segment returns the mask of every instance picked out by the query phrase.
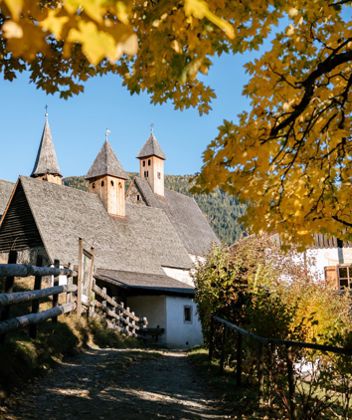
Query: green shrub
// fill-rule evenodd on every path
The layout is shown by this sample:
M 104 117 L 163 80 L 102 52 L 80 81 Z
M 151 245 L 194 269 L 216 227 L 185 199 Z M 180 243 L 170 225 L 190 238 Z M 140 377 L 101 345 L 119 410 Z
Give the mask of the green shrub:
M 232 248 L 214 247 L 204 264 L 199 264 L 194 274 L 194 278 L 197 290 L 196 299 L 207 345 L 211 339 L 214 344 L 214 355 L 219 358 L 222 347 L 223 329 L 219 324 L 215 324 L 215 329 L 210 330 L 210 320 L 212 315 L 216 314 L 261 336 L 327 344 L 348 348 L 352 348 L 352 330 L 351 297 L 349 293 L 342 294 L 308 278 L 305 269 L 293 252 L 284 254 L 270 237 L 252 237 L 242 240 Z M 265 384 L 261 383 L 261 392 L 293 418 L 313 419 L 319 414 L 320 418 L 328 418 L 332 415 L 349 415 L 349 403 L 352 393 L 352 366 L 349 357 L 328 354 L 313 350 L 290 349 L 290 356 L 294 361 L 296 389 L 293 414 L 287 391 L 287 358 L 285 346 L 265 347 L 263 360 L 259 363 L 259 347 L 257 341 L 243 337 L 243 374 L 248 383 L 253 382 L 259 385 L 256 378 L 262 369 L 265 373 Z M 226 362 L 230 369 L 236 367 L 236 356 L 237 340 L 236 335 L 230 334 L 226 343 Z M 307 381 L 302 379 L 299 372 L 308 362 L 318 370 Z

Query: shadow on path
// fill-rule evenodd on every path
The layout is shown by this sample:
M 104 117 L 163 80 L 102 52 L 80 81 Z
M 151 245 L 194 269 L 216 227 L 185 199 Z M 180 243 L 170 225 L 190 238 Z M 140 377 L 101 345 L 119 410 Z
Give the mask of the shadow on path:
M 33 383 L 31 389 L 26 394 L 16 396 L 15 403 L 11 405 L 5 419 L 11 420 L 40 419 L 75 419 L 81 417 L 85 419 L 142 419 L 230 419 L 221 408 L 221 403 L 211 398 L 201 380 L 197 377 L 184 353 L 164 351 L 99 349 L 87 351 L 83 354 L 63 363 L 49 374 Z

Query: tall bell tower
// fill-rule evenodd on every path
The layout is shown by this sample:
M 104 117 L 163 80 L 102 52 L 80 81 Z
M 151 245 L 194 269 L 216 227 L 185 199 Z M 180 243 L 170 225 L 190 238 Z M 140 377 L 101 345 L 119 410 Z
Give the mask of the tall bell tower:
M 149 137 L 139 153 L 137 157 L 140 162 L 140 176 L 148 181 L 154 193 L 164 197 L 164 162 L 166 158 L 157 140 L 152 131 Z
M 107 211 L 111 216 L 124 217 L 126 214 L 125 191 L 125 183 L 128 178 L 128 176 L 114 153 L 108 139 L 108 129 L 107 131 L 105 141 L 93 164 L 87 173 L 86 178 L 89 182 L 88 191 L 95 193 L 100 197 Z

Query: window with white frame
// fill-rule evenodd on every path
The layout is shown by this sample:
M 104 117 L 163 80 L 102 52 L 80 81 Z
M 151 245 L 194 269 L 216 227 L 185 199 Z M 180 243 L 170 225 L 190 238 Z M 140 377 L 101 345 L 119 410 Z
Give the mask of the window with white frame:
M 184 323 L 192 323 L 192 306 L 188 305 L 184 305 Z

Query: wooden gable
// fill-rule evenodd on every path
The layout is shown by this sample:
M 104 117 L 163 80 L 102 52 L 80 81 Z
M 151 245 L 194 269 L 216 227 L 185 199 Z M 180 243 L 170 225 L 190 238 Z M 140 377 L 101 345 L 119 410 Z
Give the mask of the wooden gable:
M 21 182 L 19 182 L 7 208 L 3 216 L 0 228 L 0 252 L 8 252 L 11 250 L 20 250 L 44 246 L 38 229 L 28 202 L 23 189 Z

